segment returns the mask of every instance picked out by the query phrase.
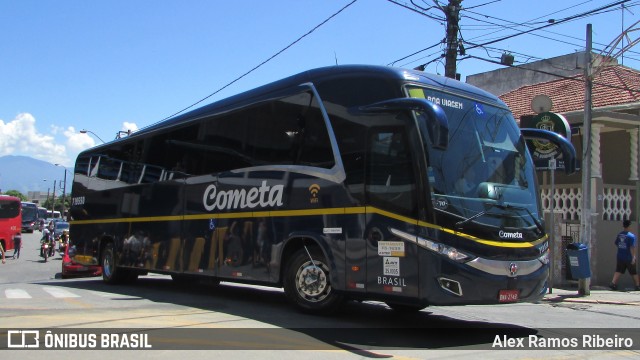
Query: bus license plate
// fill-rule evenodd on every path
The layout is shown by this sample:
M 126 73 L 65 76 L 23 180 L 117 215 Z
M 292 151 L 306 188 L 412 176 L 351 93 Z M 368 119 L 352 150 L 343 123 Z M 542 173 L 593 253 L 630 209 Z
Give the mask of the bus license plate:
M 519 291 L 517 290 L 500 290 L 499 293 L 499 302 L 501 303 L 514 302 L 518 301 L 519 297 Z

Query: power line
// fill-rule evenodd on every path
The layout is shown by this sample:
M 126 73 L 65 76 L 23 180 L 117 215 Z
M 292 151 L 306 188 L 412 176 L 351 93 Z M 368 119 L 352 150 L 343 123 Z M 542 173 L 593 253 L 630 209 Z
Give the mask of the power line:
M 419 14 L 442 23 L 443 23 L 447 20 L 444 18 L 435 16 L 435 15 L 428 14 L 426 11 L 430 10 L 434 6 L 427 8 L 423 8 L 417 5 L 412 1 L 411 2 L 412 4 L 415 8 L 412 7 L 394 0 L 387 0 L 387 1 L 404 8 L 411 11 Z M 415 9 L 418 8 L 419 10 Z
M 279 51 L 248 71 L 238 77 L 212 93 L 194 103 L 179 111 L 155 123 L 156 124 L 163 121 L 173 117 L 199 104 L 220 92 L 248 75 L 262 66 L 287 50 L 293 46 L 338 15 L 356 2 L 358 0 L 353 0 L 342 8 L 317 25 L 306 33 Z
M 464 17 L 480 22 L 484 22 L 504 28 L 514 28 L 520 26 L 530 26 L 525 23 L 516 23 L 511 21 L 498 18 L 493 16 L 480 14 L 472 11 L 467 12 L 490 18 L 516 25 L 513 27 L 509 26 L 509 27 L 485 20 L 475 18 L 468 15 Z M 554 41 L 578 47 L 582 47 L 581 43 L 585 40 L 577 37 L 555 33 L 547 30 L 542 30 L 552 34 L 566 37 L 572 39 L 581 40 L 580 45 L 559 39 L 541 35 L 539 34 L 531 34 L 531 35 Z M 584 2 L 561 10 L 530 20 L 533 21 L 574 7 L 586 3 Z M 606 9 L 599 11 L 597 9 L 588 16 L 592 16 L 606 12 L 614 11 L 616 9 Z M 622 3 L 623 11 L 628 8 L 637 6 L 640 2 L 640 1 L 634 1 L 626 6 Z M 511 51 L 493 49 L 493 51 L 500 51 L 504 52 L 515 53 Z M 626 51 L 631 54 L 638 54 L 638 52 L 630 50 Z M 628 56 L 629 59 L 637 61 L 639 60 L 632 56 Z M 465 41 L 465 43 L 482 46 L 471 42 Z M 525 55 L 530 59 L 535 58 L 534 56 Z M 609 45 L 597 44 L 604 47 Z M 488 48 L 484 47 L 488 53 Z M 475 37 L 474 40 L 480 37 Z
M 388 66 L 392 66 L 397 62 L 401 61 L 418 54 L 425 51 L 433 48 L 444 43 L 444 40 L 442 40 L 430 46 L 423 49 L 417 51 L 413 53 L 396 60 L 388 64 Z
M 469 7 L 464 7 L 463 10 L 468 10 L 474 8 L 480 7 L 494 3 L 504 1 L 502 0 L 494 0 L 486 3 L 473 6 Z
M 482 47 L 525 34 L 531 33 L 535 31 L 540 30 L 563 23 L 576 20 L 583 17 L 590 16 L 619 5 L 629 2 L 630 0 L 621 0 L 575 15 L 574 15 L 536 27 L 521 31 L 517 33 L 489 40 L 480 44 L 474 44 L 465 50 L 469 50 L 478 47 Z M 444 40 L 438 43 L 417 51 L 392 62 L 389 65 L 395 64 L 397 62 L 408 58 L 424 51 L 431 49 L 439 44 L 443 43 Z M 534 19 L 529 21 L 533 21 L 584 4 L 585 2 L 571 6 Z M 422 13 L 406 5 L 401 4 L 393 0 L 387 0 L 390 2 L 408 9 L 415 12 Z M 510 28 L 515 28 L 518 26 L 531 26 L 526 23 L 519 24 L 513 23 L 517 25 Z M 439 59 L 434 59 L 423 66 L 425 66 L 430 63 L 438 60 Z M 561 42 L 563 41 L 551 38 L 548 40 L 552 40 Z M 545 38 L 544 36 L 536 34 L 531 34 L 533 35 Z M 580 46 L 578 45 L 565 42 L 566 43 L 573 46 Z M 482 14 L 477 15 L 490 17 Z M 477 19 L 473 19 L 477 21 L 482 21 Z M 495 18 L 499 20 L 506 21 L 501 19 Z M 504 29 L 509 27 L 503 26 Z M 531 58 L 535 57 L 529 56 Z
M 562 23 L 574 20 L 615 6 L 616 6 L 627 2 L 631 0 L 624 0 L 613 3 L 585 12 L 576 15 L 570 16 L 552 23 L 546 24 L 542 26 L 533 28 L 513 34 L 501 37 L 470 48 L 469 49 L 479 46 L 483 46 L 488 45 L 522 35 L 527 34 L 534 31 L 539 30 Z

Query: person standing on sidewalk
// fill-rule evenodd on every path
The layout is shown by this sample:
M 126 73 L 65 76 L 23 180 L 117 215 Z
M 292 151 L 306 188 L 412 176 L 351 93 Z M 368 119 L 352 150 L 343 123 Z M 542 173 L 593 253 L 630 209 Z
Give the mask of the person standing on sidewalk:
M 621 275 L 625 273 L 627 269 L 635 282 L 635 289 L 636 291 L 640 290 L 640 280 L 636 270 L 636 237 L 629 229 L 631 222 L 630 220 L 623 220 L 623 230 L 617 236 L 615 242 L 617 249 L 617 260 L 616 269 L 611 284 L 608 286 L 613 290 L 617 290 L 617 283 Z

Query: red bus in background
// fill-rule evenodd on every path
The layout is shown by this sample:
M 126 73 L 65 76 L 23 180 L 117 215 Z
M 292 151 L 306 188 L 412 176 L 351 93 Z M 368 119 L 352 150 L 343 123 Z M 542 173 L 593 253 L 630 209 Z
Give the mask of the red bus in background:
M 2 244 L 2 248 L 6 251 L 14 249 L 14 241 L 17 237 L 21 238 L 22 216 L 21 208 L 22 210 L 21 200 L 16 197 L 4 195 L 0 195 L 0 243 Z

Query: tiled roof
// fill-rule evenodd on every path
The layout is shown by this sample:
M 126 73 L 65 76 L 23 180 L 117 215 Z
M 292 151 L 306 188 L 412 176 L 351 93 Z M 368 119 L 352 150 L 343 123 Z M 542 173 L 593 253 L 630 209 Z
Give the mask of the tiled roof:
M 520 119 L 520 116 L 534 114 L 531 108 L 531 101 L 537 95 L 546 95 L 551 98 L 553 105 L 552 111 L 558 113 L 564 113 L 583 109 L 585 90 L 584 75 L 567 78 L 531 85 L 527 85 L 499 96 L 511 109 L 516 120 Z M 640 71 L 619 65 L 605 67 L 594 77 L 592 92 L 592 109 L 609 106 L 640 102 Z

